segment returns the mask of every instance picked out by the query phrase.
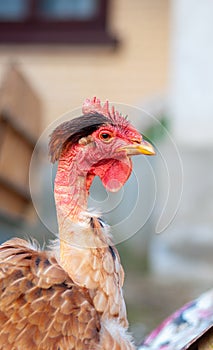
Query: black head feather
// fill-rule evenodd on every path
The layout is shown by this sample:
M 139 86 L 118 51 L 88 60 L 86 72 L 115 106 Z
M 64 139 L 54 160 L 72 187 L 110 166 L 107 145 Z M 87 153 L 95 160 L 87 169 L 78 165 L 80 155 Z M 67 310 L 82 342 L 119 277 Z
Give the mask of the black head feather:
M 68 144 L 74 144 L 78 142 L 82 137 L 85 137 L 91 134 L 101 126 L 108 124 L 112 124 L 112 120 L 101 114 L 97 113 L 89 113 L 76 118 L 65 122 L 61 124 L 54 130 L 50 136 L 49 149 L 49 153 L 52 163 L 56 162 L 59 158 L 64 147 Z

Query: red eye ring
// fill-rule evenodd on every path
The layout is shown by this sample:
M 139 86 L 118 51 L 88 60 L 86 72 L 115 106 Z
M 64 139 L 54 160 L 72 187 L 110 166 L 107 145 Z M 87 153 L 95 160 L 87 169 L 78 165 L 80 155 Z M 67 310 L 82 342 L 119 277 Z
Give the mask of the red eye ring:
M 113 133 L 111 131 L 107 130 L 102 130 L 99 135 L 99 139 L 105 142 L 107 142 L 111 141 L 112 137 L 113 137 Z

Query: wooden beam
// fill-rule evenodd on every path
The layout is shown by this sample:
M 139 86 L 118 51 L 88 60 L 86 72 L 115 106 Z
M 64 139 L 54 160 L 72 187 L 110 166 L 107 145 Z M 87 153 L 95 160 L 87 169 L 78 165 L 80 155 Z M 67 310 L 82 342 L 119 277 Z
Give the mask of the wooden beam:
M 31 200 L 30 191 L 26 189 L 26 188 L 16 184 L 0 175 L 0 184 L 5 187 L 5 188 L 11 192 L 12 192 L 21 197 L 21 199 L 29 203 Z
M 22 128 L 17 120 L 6 110 L 2 110 L 0 113 L 0 119 L 11 126 L 12 129 L 17 133 L 34 149 L 35 145 L 36 145 L 37 139 L 35 138 L 27 132 Z

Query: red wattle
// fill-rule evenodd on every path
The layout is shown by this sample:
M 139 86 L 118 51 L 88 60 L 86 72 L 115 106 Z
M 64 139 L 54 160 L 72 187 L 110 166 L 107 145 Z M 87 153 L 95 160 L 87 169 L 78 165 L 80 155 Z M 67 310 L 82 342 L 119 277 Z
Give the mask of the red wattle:
M 131 173 L 132 169 L 132 164 L 131 159 L 127 158 L 126 159 L 121 161 L 122 160 L 112 159 L 103 162 L 103 161 L 93 166 L 90 173 L 91 173 L 100 177 L 104 186 L 108 191 L 115 192 L 119 190 L 125 183 L 128 179 Z

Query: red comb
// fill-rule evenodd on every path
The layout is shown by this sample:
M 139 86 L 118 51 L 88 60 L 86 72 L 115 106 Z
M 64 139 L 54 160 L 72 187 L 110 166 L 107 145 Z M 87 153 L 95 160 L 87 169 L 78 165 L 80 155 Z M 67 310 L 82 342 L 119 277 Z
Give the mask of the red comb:
M 87 99 L 84 101 L 82 109 L 84 115 L 85 114 L 95 112 L 99 113 L 109 118 L 116 124 L 120 124 L 124 127 L 129 125 L 128 121 L 122 116 L 123 115 L 116 110 L 115 110 L 114 106 L 111 107 L 111 111 L 110 109 L 109 102 L 107 99 L 103 105 L 102 106 L 100 99 L 94 97 L 91 99 Z
M 100 113 L 107 117 L 109 117 L 110 113 L 109 106 L 109 101 L 107 100 L 102 107 L 100 99 L 94 97 L 91 99 L 86 99 L 83 104 L 82 110 L 84 114 L 91 113 L 91 112 L 95 112 Z

